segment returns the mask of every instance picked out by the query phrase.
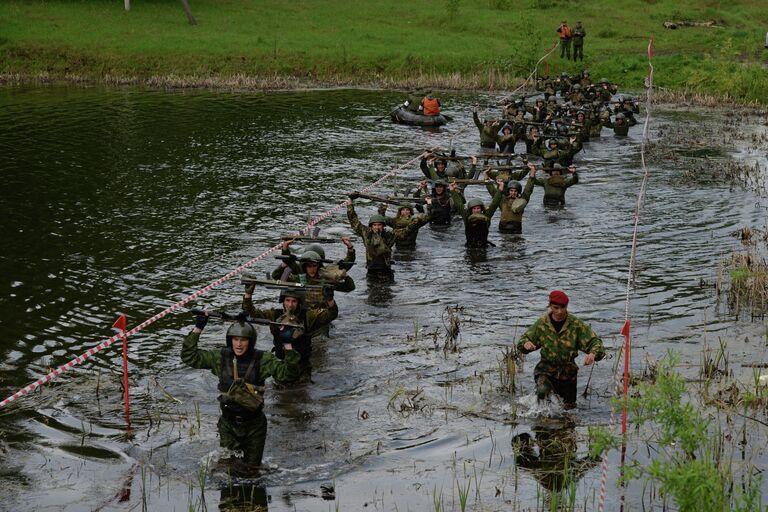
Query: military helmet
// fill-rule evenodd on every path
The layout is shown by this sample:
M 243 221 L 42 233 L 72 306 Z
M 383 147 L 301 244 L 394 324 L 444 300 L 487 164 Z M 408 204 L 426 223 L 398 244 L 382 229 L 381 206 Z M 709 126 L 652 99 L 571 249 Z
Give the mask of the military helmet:
M 577 91 L 581 89 L 581 85 L 579 84 L 574 84 L 573 89 Z
M 325 252 L 323 248 L 320 244 L 311 244 L 304 248 L 304 249 L 302 254 L 306 254 L 308 252 L 313 252 L 320 256 L 321 260 L 325 258 Z
M 299 303 L 299 307 L 303 307 L 305 297 L 304 290 L 293 288 L 285 288 L 281 290 L 278 301 L 282 304 L 286 297 L 292 297 L 297 299 Z
M 623 113 L 620 112 L 615 115 L 616 119 L 624 119 L 626 117 L 624 113 Z
M 446 182 L 442 180 L 436 180 L 433 185 L 434 187 L 441 186 L 447 188 L 447 186 L 448 186 Z
M 568 130 L 568 126 L 564 124 L 560 124 L 558 127 L 558 133 L 561 134 L 567 134 L 569 129 Z
M 510 180 L 506 183 L 506 187 L 508 191 L 512 189 L 516 189 L 519 195 L 522 191 L 522 186 L 520 182 L 515 180 Z
M 589 74 L 590 74 L 588 69 L 583 69 L 582 72 L 582 76 L 589 76 Z
M 318 267 L 322 265 L 322 258 L 319 254 L 314 251 L 304 251 L 298 260 L 303 264 L 310 263 L 317 263 Z
M 435 162 L 435 166 L 441 164 L 446 167 L 447 167 L 447 160 L 440 158 L 442 159 L 437 159 Z
M 568 73 L 564 71 L 562 72 L 561 73 L 561 77 L 568 77 Z
M 469 200 L 467 204 L 467 209 L 471 211 L 472 209 L 473 208 L 478 206 L 485 210 L 485 206 L 482 200 L 477 198 L 476 198 Z
M 377 214 L 373 214 L 369 219 L 368 226 L 372 227 L 373 224 L 377 223 L 386 224 L 386 219 L 383 215 Z
M 407 204 L 403 204 L 398 207 L 398 216 L 403 209 L 407 209 L 409 210 L 411 215 L 414 215 L 414 210 L 413 206 Z
M 226 344 L 230 349 L 232 346 L 232 341 L 233 337 L 245 337 L 249 339 L 249 349 L 252 349 L 255 345 L 257 337 L 257 331 L 250 323 L 237 321 L 231 324 L 226 333 Z
M 601 78 L 599 81 L 600 84 L 608 84 L 609 82 L 607 78 Z

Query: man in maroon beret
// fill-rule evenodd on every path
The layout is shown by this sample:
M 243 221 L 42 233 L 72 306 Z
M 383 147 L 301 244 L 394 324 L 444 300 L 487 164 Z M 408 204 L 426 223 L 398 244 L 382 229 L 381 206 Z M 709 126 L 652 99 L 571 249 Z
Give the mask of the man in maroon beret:
M 576 399 L 578 366 L 574 363 L 579 351 L 587 353 L 582 364 L 586 366 L 602 359 L 606 355 L 602 342 L 589 325 L 567 312 L 569 297 L 562 291 L 556 290 L 549 293 L 549 311 L 537 320 L 523 335 L 517 345 L 518 350 L 525 354 L 541 349 L 541 359 L 534 369 L 534 375 L 538 400 L 544 400 L 553 391 L 563 399 L 564 407 L 568 409 L 575 407 Z

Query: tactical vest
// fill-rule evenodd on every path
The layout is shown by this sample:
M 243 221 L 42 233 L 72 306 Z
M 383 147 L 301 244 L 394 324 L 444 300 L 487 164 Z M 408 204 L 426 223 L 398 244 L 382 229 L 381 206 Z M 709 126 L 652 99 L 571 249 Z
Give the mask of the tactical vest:
M 308 361 L 311 354 L 311 339 L 306 332 L 306 319 L 305 314 L 302 310 L 297 314 L 289 314 L 282 309 L 274 309 L 275 322 L 286 324 L 282 326 L 271 324 L 270 329 L 273 339 L 273 346 L 272 351 L 278 359 L 284 359 L 286 354 L 282 344 L 291 343 L 293 347 L 301 357 L 301 361 Z
M 394 243 L 394 234 L 385 232 L 381 234 L 376 234 L 371 231 L 366 242 L 366 265 L 368 269 L 378 270 L 390 268 L 390 261 L 392 252 L 391 247 Z
M 528 201 L 520 196 L 512 199 L 507 196 L 501 201 L 500 206 L 501 213 L 500 218 L 500 226 L 508 222 L 521 222 L 524 210 L 527 205 Z
M 237 358 L 230 347 L 221 349 L 220 369 L 218 389 L 221 393 L 219 397 L 222 409 L 235 415 L 239 415 L 257 412 L 263 404 L 264 382 L 260 376 L 260 364 L 263 352 L 252 348 L 245 357 Z M 243 384 L 248 387 L 245 391 Z M 236 386 L 235 380 L 239 381 Z
M 447 197 L 444 203 L 439 200 L 435 195 L 432 200 L 430 224 L 447 225 L 451 224 L 451 208 L 450 199 Z
M 486 214 L 470 214 L 465 223 L 466 246 L 472 248 L 485 248 L 488 244 L 489 222 Z

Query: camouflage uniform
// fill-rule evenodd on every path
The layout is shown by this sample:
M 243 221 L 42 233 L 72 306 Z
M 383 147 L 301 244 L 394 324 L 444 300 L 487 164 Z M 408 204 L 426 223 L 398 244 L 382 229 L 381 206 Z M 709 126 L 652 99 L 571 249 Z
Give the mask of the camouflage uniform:
M 284 360 L 279 360 L 270 353 L 251 349 L 238 359 L 231 348 L 208 350 L 199 350 L 198 345 L 200 334 L 193 331 L 184 340 L 180 357 L 184 363 L 194 368 L 211 370 L 219 379 L 219 390 L 225 393 L 234 381 L 235 362 L 237 366 L 237 374 L 250 384 L 263 388 L 265 379 L 272 377 L 276 380 L 288 381 L 298 379 L 300 355 L 295 351 L 287 351 Z M 252 411 L 222 399 L 225 395 L 220 395 L 222 415 L 217 423 L 220 437 L 220 446 L 233 450 L 243 450 L 246 464 L 261 465 L 267 430 L 267 420 L 262 407 L 257 411 Z M 249 373 L 248 369 L 253 361 L 255 363 Z
M 594 354 L 596 362 L 604 358 L 605 352 L 602 342 L 589 325 L 569 313 L 566 318 L 559 332 L 555 331 L 550 314 L 546 313 L 527 329 L 517 344 L 517 348 L 521 353 L 526 354 L 530 352 L 524 346 L 528 340 L 536 346 L 536 350 L 541 349 L 541 359 L 534 369 L 534 378 L 538 384 L 540 378 L 549 379 L 556 393 L 562 397 L 566 404 L 574 404 L 576 400 L 576 389 L 578 366 L 574 363 L 579 351 Z
M 314 285 L 330 285 L 336 291 L 347 293 L 354 291 L 356 286 L 354 281 L 339 264 L 323 264 L 318 270 L 318 278 L 311 278 L 303 272 L 301 265 L 295 261 L 287 261 L 284 266 L 280 265 L 273 270 L 271 278 L 275 280 Z M 308 309 L 324 306 L 325 300 L 321 290 L 306 290 L 304 296 L 305 302 Z M 342 267 L 345 263 L 354 263 L 356 259 L 356 252 L 354 247 L 349 247 L 345 258 L 341 262 Z M 291 255 L 290 250 L 286 248 L 282 250 L 282 255 Z M 288 276 L 285 275 L 286 265 L 289 270 Z
M 617 119 L 612 122 L 609 116 L 608 120 L 603 123 L 604 126 L 611 128 L 613 128 L 615 135 L 623 136 L 627 136 L 630 128 L 638 123 L 634 117 L 625 117 L 624 120 Z
M 486 248 L 489 244 L 487 238 L 492 216 L 498 208 L 502 198 L 501 192 L 497 191 L 489 207 L 485 209 L 482 213 L 476 214 L 471 214 L 471 208 L 466 208 L 461 204 L 461 213 L 465 226 L 466 246 L 470 248 Z M 457 203 L 460 203 L 460 197 L 458 192 L 451 191 L 451 195 Z
M 516 234 L 522 233 L 522 219 L 525 207 L 527 206 L 534 188 L 534 180 L 528 179 L 522 193 L 513 199 L 508 194 L 509 191 L 505 189 L 500 205 L 500 218 L 498 228 L 500 232 Z M 515 174 L 509 179 L 519 180 L 529 172 L 527 169 Z M 498 191 L 492 184 L 488 184 L 486 189 L 493 198 Z
M 582 143 L 577 140 L 567 148 L 560 148 L 558 143 L 558 149 L 553 149 L 542 151 L 541 155 L 544 161 L 543 164 L 546 168 L 552 167 L 553 163 L 558 163 L 565 167 L 571 165 L 574 157 L 583 147 Z
M 411 232 L 417 229 L 414 225 L 410 225 L 404 228 L 390 231 L 386 230 L 379 234 L 374 233 L 371 228 L 361 223 L 354 208 L 354 204 L 350 202 L 347 207 L 347 213 L 348 219 L 353 230 L 357 235 L 361 237 L 366 248 L 366 265 L 369 274 L 392 274 L 391 266 L 392 248 L 397 241 L 406 239 Z
M 497 134 L 500 127 L 499 123 L 495 121 L 489 126 L 487 126 L 482 122 L 480 120 L 477 112 L 473 112 L 473 120 L 480 133 L 480 145 L 484 148 L 495 148 L 496 146 Z
M 405 106 L 407 110 L 416 113 L 420 113 L 421 102 L 423 97 L 417 93 L 419 92 L 410 92 L 408 96 Z
M 583 39 L 586 35 L 586 32 L 583 27 L 579 21 L 576 25 L 572 31 L 573 53 L 573 58 L 574 62 L 578 59 L 583 61 Z
M 567 188 L 578 183 L 578 173 L 574 172 L 569 176 L 552 176 L 542 179 L 536 177 L 532 178 L 535 184 L 544 187 L 544 196 L 543 201 L 546 206 L 560 206 L 565 205 L 565 192 Z
M 312 336 L 322 334 L 324 330 L 338 315 L 338 307 L 335 302 L 332 307 L 325 306 L 306 310 L 302 309 L 294 313 L 288 313 L 282 308 L 255 309 L 251 297 L 243 297 L 242 308 L 251 318 L 258 318 L 280 323 L 293 328 L 289 330 L 280 326 L 270 325 L 270 331 L 273 336 L 273 344 L 272 353 L 279 359 L 284 359 L 290 352 L 283 349 L 283 343 L 292 343 L 294 351 L 300 355 L 300 377 L 308 380 L 311 374 L 311 365 L 310 360 L 312 349 Z M 283 384 L 290 383 L 276 376 L 275 381 Z
M 421 158 L 420 167 L 424 176 L 429 179 L 437 181 L 440 180 L 448 181 L 450 177 L 463 179 L 467 177 L 466 170 L 464 166 L 461 162 L 457 162 L 456 165 L 446 165 L 446 170 L 442 173 L 440 173 L 434 163 L 428 165 L 426 158 Z
M 402 250 L 408 250 L 416 248 L 416 241 L 419 229 L 430 221 L 430 214 L 413 215 L 409 217 L 402 216 L 398 213 L 396 217 L 386 217 L 386 225 L 391 227 L 396 230 L 406 233 L 400 238 L 395 241 L 395 247 Z

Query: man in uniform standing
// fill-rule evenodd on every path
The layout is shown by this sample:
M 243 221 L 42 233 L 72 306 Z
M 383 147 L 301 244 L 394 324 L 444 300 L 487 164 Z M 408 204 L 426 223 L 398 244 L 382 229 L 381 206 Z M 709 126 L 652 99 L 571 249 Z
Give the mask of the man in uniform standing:
M 553 391 L 563 399 L 565 409 L 575 408 L 576 402 L 578 366 L 574 363 L 579 351 L 587 353 L 582 365 L 587 366 L 604 358 L 605 352 L 602 341 L 588 324 L 568 313 L 567 308 L 570 298 L 562 291 L 556 290 L 549 293 L 549 311 L 528 328 L 517 344 L 517 348 L 521 353 L 525 354 L 541 349 L 541 359 L 534 370 L 537 398 L 544 401 Z
M 573 52 L 573 58 L 574 62 L 578 59 L 583 60 L 583 40 L 586 35 L 586 32 L 583 27 L 580 20 L 578 21 L 572 32 Z
M 257 466 L 261 464 L 267 429 L 267 420 L 263 410 L 265 380 L 269 377 L 282 381 L 290 381 L 298 378 L 300 356 L 288 342 L 280 346 L 286 356 L 281 360 L 268 352 L 255 349 L 257 333 L 251 324 L 240 321 L 232 324 L 226 332 L 226 347 L 212 350 L 199 350 L 198 345 L 200 335 L 209 320 L 207 315 L 196 316 L 195 326 L 184 340 L 181 355 L 182 362 L 194 368 L 208 369 L 219 378 L 219 400 L 222 414 L 218 422 L 220 446 L 233 450 L 242 450 L 246 464 Z

